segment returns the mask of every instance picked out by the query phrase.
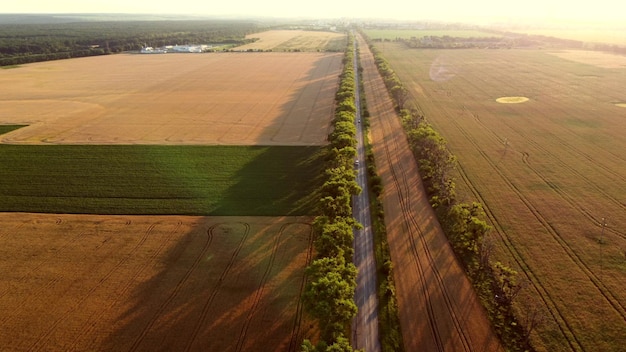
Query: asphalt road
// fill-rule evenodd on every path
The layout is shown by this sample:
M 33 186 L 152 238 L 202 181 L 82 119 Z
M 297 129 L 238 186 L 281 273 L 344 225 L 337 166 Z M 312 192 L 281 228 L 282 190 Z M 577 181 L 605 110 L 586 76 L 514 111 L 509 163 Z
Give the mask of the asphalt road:
M 361 107 L 359 91 L 357 88 L 355 102 L 357 113 L 356 119 L 357 157 L 355 161 L 355 169 L 357 173 L 357 182 L 363 190 L 360 195 L 353 197 L 353 210 L 355 219 L 363 225 L 363 229 L 355 230 L 354 237 L 354 263 L 358 269 L 355 299 L 358 308 L 358 312 L 352 323 L 353 345 L 354 349 L 361 349 L 367 352 L 376 352 L 381 351 L 378 326 L 378 307 L 376 275 L 376 269 L 369 203 L 367 188 L 365 149 L 363 141 L 363 132 L 361 120 Z M 357 62 L 356 41 L 355 48 L 354 62 L 356 86 L 358 87 L 359 76 Z

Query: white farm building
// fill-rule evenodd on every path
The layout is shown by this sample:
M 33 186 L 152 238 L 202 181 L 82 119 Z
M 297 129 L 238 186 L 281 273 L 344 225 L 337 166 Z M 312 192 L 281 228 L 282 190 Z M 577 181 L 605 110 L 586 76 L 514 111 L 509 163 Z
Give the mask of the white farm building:
M 212 47 L 209 45 L 175 45 L 173 46 L 168 46 L 164 47 L 169 51 L 167 52 L 189 53 L 201 53 L 210 48 Z

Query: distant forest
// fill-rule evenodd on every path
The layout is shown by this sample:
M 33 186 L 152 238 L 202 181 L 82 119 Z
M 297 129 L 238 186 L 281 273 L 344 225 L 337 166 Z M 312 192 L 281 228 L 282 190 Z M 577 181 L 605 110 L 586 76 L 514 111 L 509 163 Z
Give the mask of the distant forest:
M 177 44 L 244 44 L 249 41 L 245 39 L 246 35 L 262 30 L 264 26 L 260 22 L 233 20 L 164 20 L 84 21 L 68 22 L 10 21 L 5 14 L 0 20 L 0 67 L 35 62 L 109 54 L 132 50 L 138 50 L 145 45 L 156 47 Z

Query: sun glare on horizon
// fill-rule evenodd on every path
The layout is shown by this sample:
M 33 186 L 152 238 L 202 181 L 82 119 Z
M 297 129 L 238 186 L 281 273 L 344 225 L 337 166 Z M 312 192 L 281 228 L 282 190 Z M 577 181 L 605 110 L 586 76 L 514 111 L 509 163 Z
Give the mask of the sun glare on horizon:
M 235 16 L 334 18 L 380 18 L 404 20 L 440 20 L 485 19 L 563 21 L 567 20 L 584 21 L 617 21 L 623 18 L 626 8 L 625 4 L 617 0 L 597 0 L 593 2 L 574 2 L 566 0 L 531 0 L 503 3 L 498 0 L 478 0 L 471 2 L 456 0 L 446 0 L 438 2 L 418 2 L 407 0 L 390 0 L 383 2 L 365 2 L 354 0 L 338 2 L 334 0 L 321 0 L 305 3 L 296 3 L 284 0 L 270 0 L 263 2 L 248 0 L 236 0 L 224 3 L 208 3 L 195 0 L 164 1 L 160 0 L 148 3 L 130 0 L 98 0 L 88 1 L 60 0 L 52 3 L 46 0 L 25 0 L 6 4 L 0 9 L 1 13 L 96 13 L 191 14 L 198 15 Z

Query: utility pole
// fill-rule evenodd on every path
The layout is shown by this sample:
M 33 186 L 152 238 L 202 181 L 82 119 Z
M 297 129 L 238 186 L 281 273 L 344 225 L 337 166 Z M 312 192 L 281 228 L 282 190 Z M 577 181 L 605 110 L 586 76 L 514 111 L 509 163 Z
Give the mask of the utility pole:
M 604 241 L 603 236 L 604 238 L 604 230 L 606 226 L 606 219 L 603 217 L 601 220 L 601 233 L 599 242 L 600 246 L 600 282 L 602 282 L 603 266 L 603 248 L 602 248 Z
M 508 149 L 509 144 L 508 142 L 508 138 L 505 138 L 504 143 L 504 147 L 503 158 L 506 154 Z

